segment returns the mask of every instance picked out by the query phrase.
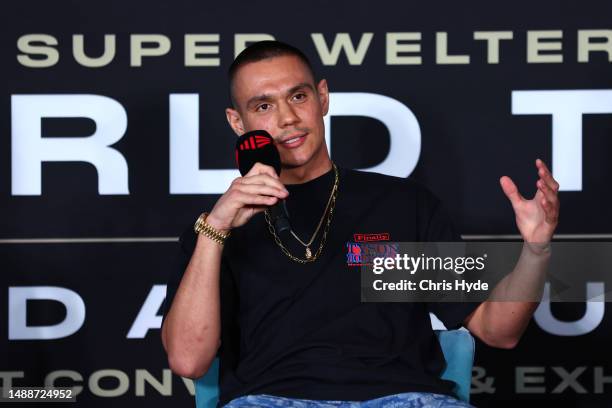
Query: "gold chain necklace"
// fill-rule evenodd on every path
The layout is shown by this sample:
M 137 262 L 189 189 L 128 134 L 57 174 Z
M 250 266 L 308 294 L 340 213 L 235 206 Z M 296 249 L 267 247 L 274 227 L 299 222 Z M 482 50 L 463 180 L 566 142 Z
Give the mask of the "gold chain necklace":
M 276 244 L 280 247 L 284 254 L 294 261 L 303 264 L 316 261 L 320 255 L 325 244 L 333 215 L 339 184 L 339 173 L 336 165 L 332 163 L 335 175 L 334 185 L 333 187 L 324 212 L 315 231 L 307 245 L 291 230 L 293 237 L 306 247 L 305 254 L 306 259 L 299 258 L 290 253 L 288 249 L 284 245 L 278 236 L 271 222 L 269 212 L 267 209 L 264 214 L 268 226 L 268 230 L 272 235 Z M 320 228 L 327 213 L 326 224 L 322 236 L 320 245 L 313 256 L 310 246 L 314 240 L 320 229 Z
M 295 239 L 303 245 L 306 249 L 306 257 L 308 258 L 312 256 L 311 252 L 309 247 L 311 246 L 314 240 L 317 235 L 330 206 L 332 199 L 334 196 L 334 189 L 337 189 L 336 180 L 337 182 L 337 173 L 336 178 L 332 192 L 330 195 L 323 214 L 317 226 L 308 243 L 304 243 L 297 235 L 294 231 L 290 229 L 290 232 Z

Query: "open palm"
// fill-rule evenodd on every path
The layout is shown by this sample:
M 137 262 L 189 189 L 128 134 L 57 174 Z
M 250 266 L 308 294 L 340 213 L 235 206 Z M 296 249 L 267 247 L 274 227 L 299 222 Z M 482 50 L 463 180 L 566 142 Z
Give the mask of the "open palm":
M 500 183 L 502 188 L 512 205 L 515 215 L 517 226 L 524 241 L 531 243 L 546 244 L 551 240 L 556 227 L 558 223 L 559 209 L 559 203 L 558 194 L 559 184 L 555 181 L 546 165 L 539 158 L 536 162 L 539 178 L 536 184 L 537 188 L 536 193 L 532 199 L 527 199 L 522 196 L 515 184 L 510 177 L 504 176 L 500 178 Z

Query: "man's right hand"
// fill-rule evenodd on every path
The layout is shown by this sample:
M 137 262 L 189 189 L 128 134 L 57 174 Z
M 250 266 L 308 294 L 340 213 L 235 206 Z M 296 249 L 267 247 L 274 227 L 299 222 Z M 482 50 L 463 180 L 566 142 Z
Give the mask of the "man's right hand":
M 254 215 L 275 204 L 280 199 L 286 198 L 289 194 L 277 175 L 273 167 L 257 162 L 245 176 L 234 179 L 229 188 L 219 199 L 208 216 L 206 222 L 220 232 L 225 233 L 236 227 L 243 225 Z

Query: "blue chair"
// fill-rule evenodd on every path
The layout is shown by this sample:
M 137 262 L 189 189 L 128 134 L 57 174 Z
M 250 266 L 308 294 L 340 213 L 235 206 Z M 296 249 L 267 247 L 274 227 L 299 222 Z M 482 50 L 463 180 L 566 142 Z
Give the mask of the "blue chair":
M 215 358 L 207 373 L 205 375 L 194 381 L 195 385 L 195 392 L 196 408 L 213 408 L 217 406 L 219 393 L 218 386 L 219 358 Z
M 469 331 L 462 329 L 456 330 L 435 330 L 441 345 L 442 350 L 447 363 L 446 367 L 441 375 L 442 379 L 450 380 L 456 383 L 454 391 L 458 398 L 463 401 L 469 402 L 472 373 L 475 349 L 475 342 Z
M 455 392 L 460 400 L 469 402 L 472 368 L 475 348 L 474 344 L 474 340 L 468 330 L 436 330 L 434 331 L 438 337 L 447 363 L 447 365 L 441 376 L 444 379 L 450 380 L 456 383 Z M 215 359 L 207 374 L 195 381 L 195 396 L 197 408 L 215 408 L 218 401 L 218 359 Z

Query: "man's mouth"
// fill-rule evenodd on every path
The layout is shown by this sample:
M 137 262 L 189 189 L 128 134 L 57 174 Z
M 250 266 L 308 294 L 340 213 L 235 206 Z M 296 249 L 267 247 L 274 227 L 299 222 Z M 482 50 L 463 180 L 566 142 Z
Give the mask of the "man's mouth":
M 307 135 L 307 133 L 303 133 L 303 134 L 292 137 L 289 138 L 281 142 L 280 144 L 286 147 L 295 147 L 301 144 Z

